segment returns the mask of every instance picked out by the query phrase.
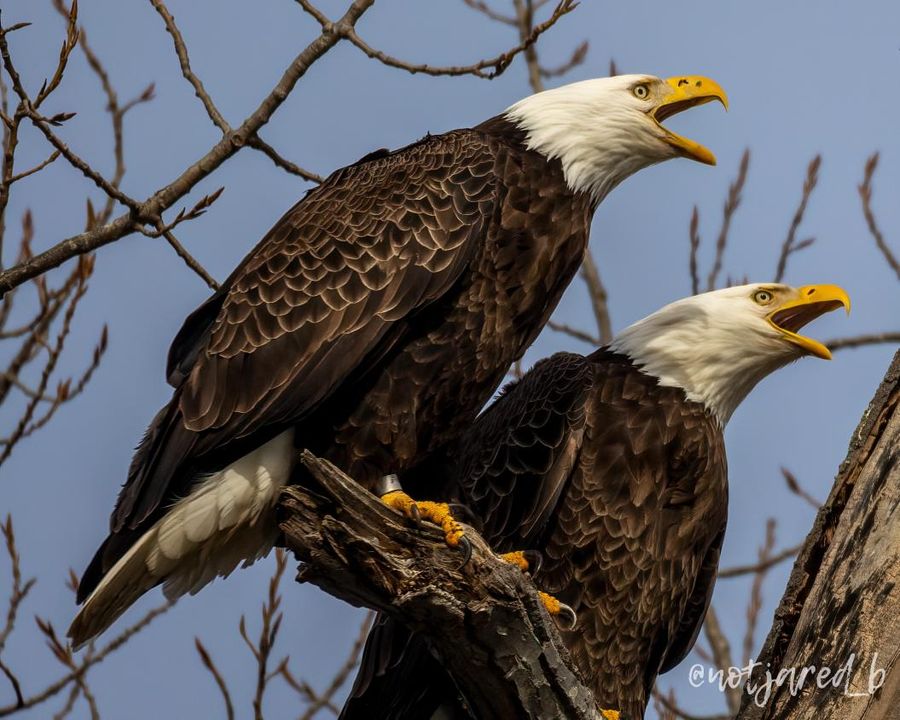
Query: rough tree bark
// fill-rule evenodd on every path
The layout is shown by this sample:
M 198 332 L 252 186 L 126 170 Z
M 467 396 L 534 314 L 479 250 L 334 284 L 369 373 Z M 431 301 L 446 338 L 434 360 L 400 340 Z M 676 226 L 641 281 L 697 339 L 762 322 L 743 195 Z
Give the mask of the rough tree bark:
M 900 717 L 900 503 L 900 355 L 899 351 L 851 439 L 848 454 L 840 469 L 835 484 L 799 554 L 773 624 L 743 697 L 739 720 L 858 720 L 895 720 Z M 799 689 L 801 673 L 807 666 L 814 666 Z M 833 671 L 817 685 L 817 678 L 825 667 Z M 852 666 L 835 680 L 835 675 L 852 660 Z M 779 671 L 785 681 L 777 686 Z
M 282 527 L 288 548 L 303 562 L 296 580 L 313 584 L 353 605 L 369 607 L 393 615 L 426 637 L 449 671 L 475 717 L 487 720 L 565 718 L 580 720 L 599 718 L 592 695 L 571 669 L 567 652 L 553 621 L 542 607 L 533 584 L 520 570 L 496 557 L 476 532 L 466 532 L 473 545 L 472 559 L 461 568 L 461 554 L 447 547 L 439 530 L 430 526 L 416 527 L 329 463 L 304 452 L 303 462 L 320 485 L 313 490 L 291 486 L 282 495 Z

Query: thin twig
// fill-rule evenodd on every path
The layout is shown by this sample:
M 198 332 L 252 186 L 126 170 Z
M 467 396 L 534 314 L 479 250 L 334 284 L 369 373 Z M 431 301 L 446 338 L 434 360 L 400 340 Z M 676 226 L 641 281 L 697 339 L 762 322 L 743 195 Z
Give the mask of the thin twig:
M 229 133 L 232 129 L 219 111 L 199 77 L 191 70 L 187 47 L 172 15 L 162 0 L 149 0 L 154 8 L 163 20 L 167 31 L 172 38 L 176 54 L 184 77 L 193 87 L 196 95 L 203 105 L 211 121 L 225 134 Z
M 817 500 L 801 486 L 795 475 L 785 467 L 781 467 L 781 472 L 789 491 L 801 498 L 810 505 L 813 509 L 817 510 L 821 507 L 821 503 Z
M 821 163 L 821 155 L 817 154 L 809 163 L 804 181 L 801 199 L 792 219 L 786 238 L 782 246 L 776 268 L 775 282 L 781 282 L 784 277 L 789 256 L 813 244 L 814 238 L 808 238 L 797 243 L 796 235 L 805 213 L 810 197 L 818 182 L 818 174 Z
M 588 248 L 583 259 L 580 272 L 588 291 L 590 301 L 598 331 L 599 345 L 605 345 L 612 341 L 612 329 L 608 306 L 608 295 L 600 276 L 598 267 L 589 248 Z
M 73 670 L 45 688 L 40 692 L 25 699 L 21 705 L 9 705 L 0 707 L 0 717 L 6 717 L 20 710 L 36 706 L 53 697 L 85 674 L 90 668 L 99 663 L 130 640 L 133 636 L 140 632 L 156 618 L 170 609 L 175 603 L 168 602 L 149 611 L 139 620 L 124 630 L 98 652 L 87 657 Z
M 771 518 L 766 522 L 765 540 L 758 554 L 758 560 L 761 567 L 755 572 L 747 607 L 746 614 L 747 623 L 743 643 L 743 661 L 744 667 L 750 662 L 755 642 L 755 633 L 762 605 L 762 586 L 766 575 L 771 566 L 763 566 L 770 557 L 775 544 L 775 520 Z
M 759 562 L 751 564 L 735 566 L 721 569 L 718 573 L 718 579 L 732 578 L 756 573 L 764 570 L 768 570 L 778 564 L 796 556 L 801 546 L 800 545 L 787 548 L 769 557 L 763 562 Z
M 563 63 L 553 68 L 548 68 L 541 65 L 540 72 L 543 78 L 548 78 L 561 77 L 585 62 L 589 48 L 589 43 L 586 39 L 574 49 L 569 59 Z
M 35 396 L 30 399 L 23 414 L 10 437 L 0 441 L 4 448 L 0 454 L 0 466 L 8 459 L 17 443 L 33 431 L 29 427 L 35 412 L 40 402 L 40 398 L 44 395 L 51 376 L 58 362 L 71 328 L 71 323 L 78 305 L 87 290 L 87 282 L 93 271 L 93 256 L 82 256 L 74 274 L 77 275 L 75 289 L 64 314 L 62 325 L 54 344 L 48 351 L 48 357 L 35 390 Z M 41 424 L 45 424 L 49 417 L 65 399 L 63 391 L 59 389 L 56 402 L 52 404 L 47 417 Z
M 12 184 L 39 172 L 54 162 L 60 156 L 60 152 L 58 150 L 54 150 L 45 160 L 30 169 L 12 176 L 9 180 L 9 184 Z
M 335 674 L 329 686 L 321 696 L 309 706 L 301 717 L 301 720 L 311 720 L 321 710 L 325 708 L 332 702 L 335 695 L 346 682 L 350 674 L 357 666 L 374 618 L 374 613 L 369 612 L 364 619 L 347 659 Z
M 740 205 L 742 198 L 741 194 L 746 180 L 750 158 L 750 149 L 745 149 L 741 159 L 736 179 L 730 184 L 727 197 L 723 206 L 723 214 L 721 227 L 716 243 L 715 258 L 707 279 L 707 291 L 715 290 L 718 277 L 721 271 L 724 254 L 727 244 L 730 227 L 735 213 Z
M 733 714 L 705 715 L 698 715 L 687 712 L 679 706 L 671 699 L 654 689 L 653 697 L 660 702 L 665 709 L 681 720 L 732 720 Z
M 550 329 L 567 335 L 578 340 L 586 343 L 596 348 L 603 344 L 600 339 L 586 332 L 570 326 L 566 324 L 550 320 L 547 324 Z
M 517 24 L 516 19 L 502 14 L 494 10 L 484 2 L 480 0 L 463 0 L 464 3 L 471 8 L 483 14 L 491 20 L 505 24 L 514 26 Z
M 704 626 L 704 631 L 711 649 L 716 667 L 725 671 L 726 675 L 734 664 L 729 643 L 718 620 L 717 614 L 711 605 L 707 611 Z M 728 684 L 725 689 L 726 699 L 730 713 L 736 714 L 740 706 L 741 696 L 741 689 L 732 687 Z
M 257 682 L 253 702 L 255 720 L 263 720 L 262 710 L 264 697 L 270 677 L 268 671 L 268 661 L 279 631 L 283 615 L 279 610 L 281 599 L 279 592 L 279 586 L 287 565 L 287 554 L 284 550 L 279 548 L 276 552 L 276 568 L 269 582 L 267 599 L 262 608 L 262 625 L 258 642 L 254 655 L 257 662 Z M 247 640 L 246 635 L 242 628 L 242 632 Z M 248 642 L 253 650 L 252 644 Z
M 886 332 L 884 333 L 876 333 L 829 340 L 824 343 L 831 351 L 836 351 L 844 349 L 856 348 L 868 345 L 879 344 L 895 344 L 900 343 L 900 332 Z
M 219 670 L 212 659 L 209 653 L 198 637 L 195 637 L 195 646 L 203 664 L 212 675 L 217 685 L 225 703 L 226 711 L 226 716 L 228 720 L 234 720 L 235 717 L 233 704 L 229 690 L 225 681 Z
M 701 241 L 699 233 L 699 211 L 697 205 L 694 205 L 689 226 L 690 253 L 689 256 L 689 270 L 691 281 L 691 287 L 692 295 L 697 295 L 700 291 L 700 281 L 698 263 L 698 253 Z
M 899 280 L 900 278 L 900 263 L 890 249 L 884 236 L 879 227 L 871 205 L 872 193 L 872 182 L 879 159 L 879 153 L 875 152 L 866 162 L 863 182 L 858 187 L 859 194 L 861 199 L 863 211 L 869 230 L 889 267 L 893 269 Z

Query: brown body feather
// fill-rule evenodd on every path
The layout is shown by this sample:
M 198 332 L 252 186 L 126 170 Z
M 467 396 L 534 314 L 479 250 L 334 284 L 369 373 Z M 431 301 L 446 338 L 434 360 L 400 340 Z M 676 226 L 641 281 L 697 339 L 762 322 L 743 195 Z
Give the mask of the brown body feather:
M 504 120 L 492 120 L 479 127 L 430 137 L 394 153 L 379 152 L 333 174 L 288 212 L 242 262 L 213 297 L 186 319 L 169 352 L 168 376 L 175 389 L 172 399 L 154 420 L 138 450 L 111 519 L 111 532 L 82 578 L 79 601 L 88 596 L 114 564 L 205 474 L 219 470 L 291 428 L 297 444 L 331 460 L 366 484 L 389 472 L 403 472 L 460 435 L 545 323 L 584 256 L 593 206 L 588 198 L 567 188 L 560 164 L 524 148 L 520 131 Z M 97 624 L 75 628 L 80 635 L 96 631 Z
M 727 514 L 727 467 L 721 428 L 704 406 L 687 400 L 679 388 L 658 386 L 656 379 L 639 371 L 627 357 L 601 350 L 588 357 L 561 353 L 541 362 L 478 419 L 447 458 L 406 477 L 410 489 L 435 487 L 427 478 L 441 472 L 446 482 L 439 496 L 466 504 L 483 523 L 483 534 L 498 551 L 533 549 L 541 552 L 544 563 L 535 578 L 537 585 L 570 605 L 578 615 L 578 628 L 563 635 L 577 666 L 600 704 L 641 718 L 655 678 L 681 661 L 693 645 L 711 596 Z M 385 617 L 373 629 L 360 674 L 342 718 L 428 718 L 440 704 L 454 704 L 452 685 L 420 639 Z

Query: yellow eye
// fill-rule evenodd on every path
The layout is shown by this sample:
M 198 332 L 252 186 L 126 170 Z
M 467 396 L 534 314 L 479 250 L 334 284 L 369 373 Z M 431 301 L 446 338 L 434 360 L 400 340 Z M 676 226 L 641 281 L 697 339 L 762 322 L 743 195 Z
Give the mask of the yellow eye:
M 769 291 L 765 290 L 759 290 L 754 293 L 752 297 L 754 301 L 758 304 L 763 305 L 767 305 L 773 301 L 774 297 L 773 293 Z
M 633 95 L 639 99 L 647 99 L 650 93 L 649 88 L 646 84 L 639 84 L 633 88 Z

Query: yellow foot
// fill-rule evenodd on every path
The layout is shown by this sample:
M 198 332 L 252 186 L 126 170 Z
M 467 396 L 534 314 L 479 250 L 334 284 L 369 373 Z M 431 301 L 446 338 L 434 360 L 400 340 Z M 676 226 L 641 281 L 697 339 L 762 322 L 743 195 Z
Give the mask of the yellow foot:
M 499 556 L 502 560 L 516 566 L 524 572 L 528 572 L 531 566 L 527 558 L 524 551 L 514 551 L 501 554 Z
M 604 720 L 620 720 L 620 715 L 618 711 L 612 710 L 601 709 L 600 714 Z
M 523 551 L 516 551 L 500 554 L 499 557 L 506 562 L 514 565 L 524 572 L 529 572 L 535 576 L 540 570 L 543 560 L 542 556 L 539 551 L 531 550 L 525 550 Z
M 540 590 L 539 597 L 546 610 L 559 624 L 564 630 L 573 630 L 577 622 L 577 616 L 573 609 L 553 596 Z
M 460 548 L 465 554 L 465 561 L 469 559 L 471 552 L 471 546 L 468 539 L 464 537 L 464 531 L 462 527 L 452 516 L 448 504 L 429 501 L 415 501 L 402 490 L 394 490 L 381 496 L 382 501 L 389 506 L 399 511 L 414 521 L 427 520 L 439 526 L 444 531 L 446 544 L 452 548 Z

